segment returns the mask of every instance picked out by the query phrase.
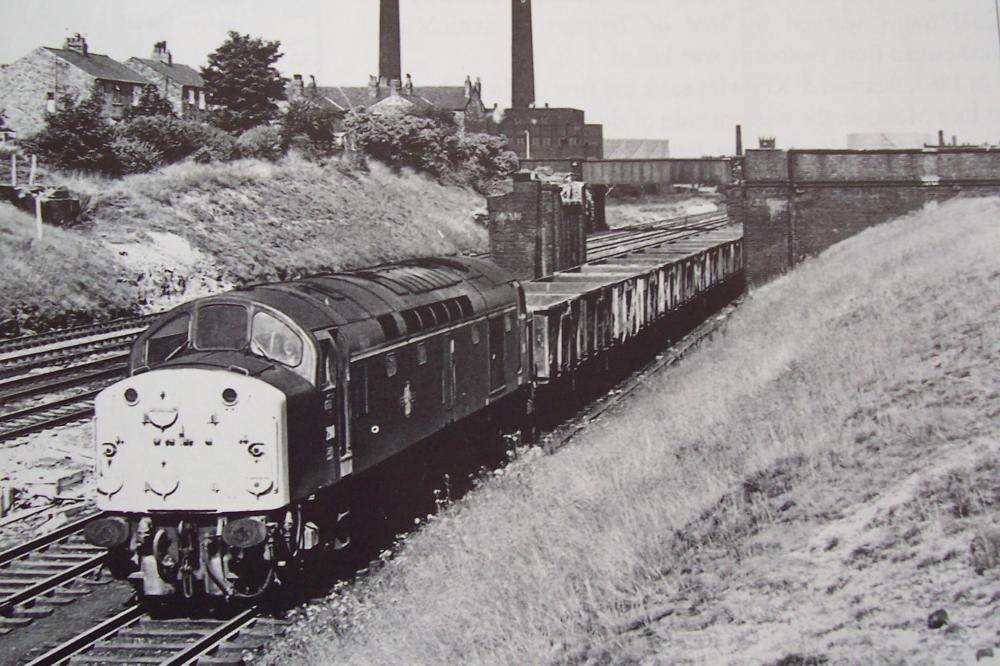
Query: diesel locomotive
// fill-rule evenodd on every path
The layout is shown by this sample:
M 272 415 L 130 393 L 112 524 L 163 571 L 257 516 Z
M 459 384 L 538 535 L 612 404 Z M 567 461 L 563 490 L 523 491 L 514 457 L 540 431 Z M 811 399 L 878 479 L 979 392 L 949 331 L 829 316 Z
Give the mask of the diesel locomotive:
M 250 597 L 262 594 L 308 551 L 326 542 L 339 549 L 349 541 L 351 479 L 452 424 L 485 411 L 505 422 L 524 408 L 529 371 L 524 295 L 521 285 L 491 263 L 473 258 L 439 258 L 410 261 L 360 271 L 257 286 L 192 301 L 163 315 L 135 342 L 129 360 L 129 377 L 102 391 L 95 400 L 96 484 L 99 508 L 108 513 L 86 527 L 87 541 L 108 549 L 114 572 L 133 581 L 146 598 L 209 596 Z
M 102 391 L 95 400 L 96 489 L 103 516 L 87 525 L 85 538 L 108 551 L 113 573 L 131 580 L 145 599 L 257 597 L 292 575 L 305 558 L 349 546 L 357 486 L 374 469 L 443 431 L 465 426 L 476 438 L 488 436 L 483 427 L 524 431 L 538 393 L 558 396 L 589 368 L 606 366 L 619 350 L 631 350 L 645 334 L 699 311 L 708 298 L 724 303 L 743 290 L 742 232 L 721 230 L 561 270 L 542 278 L 522 282 L 491 262 L 473 258 L 435 258 L 406 261 L 363 270 L 255 286 L 188 302 L 162 315 L 132 346 L 128 377 Z

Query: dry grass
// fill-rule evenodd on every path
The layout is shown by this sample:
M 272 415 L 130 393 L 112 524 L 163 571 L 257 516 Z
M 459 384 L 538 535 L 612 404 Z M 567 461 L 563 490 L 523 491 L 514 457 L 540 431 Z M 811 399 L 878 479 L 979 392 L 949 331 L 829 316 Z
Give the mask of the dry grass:
M 185 163 L 170 166 L 155 174 L 135 176 L 111 183 L 76 181 L 78 189 L 93 192 L 90 205 L 97 231 L 109 237 L 131 238 L 135 229 L 176 234 L 187 240 L 194 249 L 209 255 L 221 279 L 238 284 L 364 266 L 406 257 L 451 253 L 486 247 L 486 231 L 472 223 L 473 214 L 483 199 L 469 190 L 442 186 L 424 177 L 409 173 L 398 176 L 376 162 L 365 175 L 335 162 L 323 166 L 291 156 L 276 163 L 254 160 L 222 164 Z
M 939 661 L 989 634 L 989 597 L 953 544 L 940 545 L 942 497 L 992 497 L 981 488 L 991 477 L 968 472 L 997 450 L 982 443 L 1000 431 L 1000 310 L 996 306 L 1000 275 L 1000 199 L 960 200 L 868 230 L 756 292 L 721 335 L 567 450 L 515 464 L 416 533 L 382 571 L 310 609 L 291 637 L 263 658 L 272 663 L 512 664 L 565 663 L 805 663 L 827 651 L 836 662 Z M 979 587 L 978 624 L 926 638 L 927 605 Z M 992 498 L 964 504 L 981 508 L 950 537 L 958 544 L 995 517 Z M 895 538 L 877 523 L 903 510 L 915 515 Z M 921 557 L 887 557 L 883 542 L 916 548 Z M 952 567 L 925 585 L 927 566 Z M 996 588 L 1000 578 L 994 571 L 986 582 Z M 884 597 L 866 596 L 879 587 Z
M 78 317 L 91 310 L 101 310 L 112 314 L 131 308 L 133 293 L 120 283 L 114 255 L 98 242 L 87 236 L 49 226 L 45 226 L 42 242 L 36 240 L 34 218 L 9 204 L 0 201 L 0 265 L 3 269 L 0 279 L 0 323 L 16 318 L 31 320 L 43 315 L 53 320 L 66 322 L 71 315 Z

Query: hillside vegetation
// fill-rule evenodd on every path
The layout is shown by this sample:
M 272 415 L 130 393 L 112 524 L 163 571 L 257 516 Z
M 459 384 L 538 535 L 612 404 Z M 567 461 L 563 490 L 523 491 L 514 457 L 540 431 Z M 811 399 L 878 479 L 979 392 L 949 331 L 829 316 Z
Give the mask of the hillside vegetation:
M 469 189 L 444 186 L 423 176 L 405 172 L 398 175 L 375 161 L 364 171 L 333 159 L 323 164 L 290 156 L 276 162 L 257 160 L 202 164 L 188 162 L 167 166 L 158 172 L 111 180 L 88 176 L 69 176 L 61 179 L 72 190 L 83 194 L 87 208 L 85 225 L 65 230 L 47 228 L 43 244 L 32 242 L 33 221 L 7 205 L 0 209 L 0 232 L 12 240 L 0 246 L 6 271 L 0 278 L 0 323 L 19 318 L 22 328 L 37 329 L 129 309 L 156 310 L 175 301 L 248 283 L 366 266 L 400 258 L 486 249 L 486 231 L 473 220 L 484 201 Z
M 1000 581 L 1000 540 L 994 523 L 1000 515 L 1000 306 L 1000 199 L 955 200 L 866 231 L 751 294 L 724 331 L 570 446 L 549 457 L 536 453 L 511 465 L 414 534 L 380 572 L 336 591 L 303 615 L 290 637 L 262 658 L 269 663 L 437 664 L 896 663 L 966 663 L 994 648 Z

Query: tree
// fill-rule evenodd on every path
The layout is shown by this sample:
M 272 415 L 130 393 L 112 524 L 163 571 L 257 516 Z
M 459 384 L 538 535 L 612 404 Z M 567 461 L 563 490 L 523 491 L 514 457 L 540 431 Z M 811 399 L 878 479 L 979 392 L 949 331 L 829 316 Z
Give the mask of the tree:
M 128 107 L 125 112 L 123 118 L 127 120 L 138 117 L 143 117 L 166 116 L 174 117 L 175 115 L 173 108 L 169 101 L 164 98 L 156 85 L 151 84 L 144 87 L 138 105 Z
M 87 99 L 79 100 L 68 94 L 61 97 L 59 110 L 46 115 L 44 127 L 24 141 L 24 150 L 37 154 L 47 161 L 61 168 L 115 174 L 118 170 L 117 160 L 112 149 L 112 144 L 115 138 L 113 129 L 103 115 L 104 96 L 95 85 Z
M 277 101 L 285 99 L 285 81 L 273 65 L 284 55 L 279 53 L 280 41 L 271 42 L 230 31 L 228 38 L 217 50 L 208 56 L 208 65 L 202 68 L 201 72 L 209 102 L 213 107 L 211 114 L 214 123 L 223 130 L 241 132 L 275 119 L 278 114 Z

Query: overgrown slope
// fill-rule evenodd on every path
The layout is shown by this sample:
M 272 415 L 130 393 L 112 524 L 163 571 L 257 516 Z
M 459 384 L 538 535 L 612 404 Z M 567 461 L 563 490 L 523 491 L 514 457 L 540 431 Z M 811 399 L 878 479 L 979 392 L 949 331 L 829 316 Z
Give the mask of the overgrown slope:
M 400 556 L 372 578 L 334 593 L 324 607 L 311 609 L 290 638 L 263 658 L 270 663 L 544 664 L 709 663 L 965 663 L 994 645 L 1000 592 L 1000 537 L 990 537 L 999 514 L 1000 387 L 1000 199 L 959 200 L 865 231 L 754 293 L 721 334 L 568 449 L 511 466 L 409 539 Z M 928 616 L 940 608 L 950 623 L 928 628 Z
M 106 313 L 108 307 L 158 309 L 174 301 L 247 283 L 371 265 L 400 258 L 486 249 L 486 231 L 472 219 L 484 202 L 480 196 L 463 188 L 445 187 L 422 176 L 392 173 L 376 162 L 365 172 L 335 161 L 323 166 L 290 156 L 276 163 L 253 160 L 216 164 L 178 163 L 155 173 L 112 180 L 69 176 L 67 184 L 86 198 L 88 222 L 81 227 L 63 231 L 46 229 L 47 239 L 40 245 L 30 243 L 32 221 L 5 207 L 0 215 L 0 231 L 11 239 L 3 244 L 5 274 L 0 276 L 0 323 L 18 316 L 27 329 L 63 324 L 70 314 Z

